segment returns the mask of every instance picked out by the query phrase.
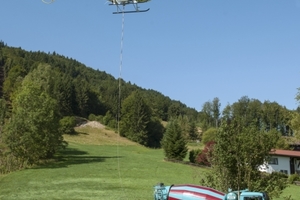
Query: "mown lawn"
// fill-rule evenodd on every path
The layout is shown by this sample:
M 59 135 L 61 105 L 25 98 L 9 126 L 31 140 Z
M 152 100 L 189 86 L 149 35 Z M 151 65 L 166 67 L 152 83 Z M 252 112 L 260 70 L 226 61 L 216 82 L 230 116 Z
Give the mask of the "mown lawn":
M 291 185 L 285 189 L 282 194 L 280 198 L 276 198 L 273 200 L 299 200 L 300 198 L 300 186 L 292 185 Z M 290 195 L 291 199 L 286 198 L 284 197 L 289 197 Z
M 36 168 L 16 172 L 0 178 L 0 199 L 104 199 L 126 199 L 143 200 L 152 199 L 154 185 L 159 182 L 164 182 L 165 184 L 188 183 L 192 183 L 197 184 L 204 170 L 197 168 L 180 164 L 168 163 L 163 160 L 163 152 L 160 150 L 153 150 L 138 146 L 109 146 L 87 145 L 71 143 L 60 157 L 60 161 L 57 163 Z

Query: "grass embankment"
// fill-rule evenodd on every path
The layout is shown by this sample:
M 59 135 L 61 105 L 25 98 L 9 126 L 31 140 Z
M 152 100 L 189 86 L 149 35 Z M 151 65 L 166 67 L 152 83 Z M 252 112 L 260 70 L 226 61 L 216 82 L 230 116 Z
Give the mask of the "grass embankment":
M 30 200 L 35 199 L 60 199 L 64 200 L 73 199 L 123 199 L 142 200 L 153 199 L 153 186 L 159 182 L 163 182 L 167 185 L 174 184 L 181 184 L 185 183 L 198 184 L 202 176 L 206 169 L 198 168 L 175 163 L 171 163 L 163 161 L 163 150 L 158 150 L 148 149 L 120 137 L 112 131 L 101 129 L 97 129 L 86 126 L 76 130 L 81 133 L 76 136 L 65 136 L 69 144 L 68 148 L 57 155 L 58 162 L 12 173 L 4 176 L 0 176 L 0 199 L 8 200 L 13 199 L 21 200 L 26 199 Z M 291 186 L 285 190 L 284 196 L 291 194 L 293 199 L 299 199 L 300 193 L 297 186 Z
M 287 198 L 283 198 L 285 197 L 289 197 L 290 195 L 291 199 L 295 200 L 299 200 L 300 198 L 300 186 L 292 185 L 291 185 L 285 189 L 282 194 L 280 198 L 276 198 L 273 200 L 291 200 Z
M 69 142 L 69 147 L 57 156 L 58 162 L 30 169 L 15 172 L 0 178 L 0 199 L 40 199 L 119 199 L 148 200 L 153 199 L 153 187 L 156 183 L 161 182 L 168 184 L 191 183 L 197 184 L 202 174 L 203 170 L 193 167 L 180 164 L 165 162 L 163 159 L 163 151 L 150 149 L 135 144 L 127 140 L 120 138 L 113 132 L 85 127 L 77 130 L 82 133 L 76 136 L 67 136 L 66 138 Z M 110 138 L 109 142 L 105 144 L 105 141 Z

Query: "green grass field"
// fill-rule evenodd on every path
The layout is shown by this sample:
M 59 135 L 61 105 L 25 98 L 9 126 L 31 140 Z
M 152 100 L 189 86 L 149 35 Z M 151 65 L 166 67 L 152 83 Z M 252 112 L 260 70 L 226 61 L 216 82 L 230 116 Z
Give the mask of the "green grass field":
M 0 187 L 0 199 L 152 199 L 153 192 L 152 187 L 159 182 L 165 182 L 166 184 L 179 183 L 198 183 L 199 177 L 202 171 L 193 167 L 170 163 L 163 161 L 163 152 L 160 150 L 152 150 L 137 146 L 103 146 L 75 144 L 71 143 L 67 149 L 62 154 L 58 163 L 53 164 L 33 169 L 29 169 L 13 173 L 1 178 Z
M 69 146 L 57 156 L 58 162 L 53 163 L 38 167 L 15 172 L 8 175 L 0 176 L 0 199 L 6 200 L 14 199 L 18 200 L 53 199 L 69 200 L 74 199 L 114 199 L 147 200 L 153 199 L 153 186 L 159 182 L 163 182 L 167 185 L 172 184 L 185 184 L 183 183 L 197 184 L 207 169 L 166 162 L 163 160 L 164 156 L 162 150 L 158 150 L 148 149 L 138 145 L 119 137 L 115 133 L 104 130 L 99 130 L 86 127 L 77 130 L 82 134 L 75 136 L 67 136 L 66 138 L 69 142 Z M 295 186 L 291 186 L 285 190 L 284 197 L 292 193 L 293 199 L 297 200 L 300 196 L 299 187 Z

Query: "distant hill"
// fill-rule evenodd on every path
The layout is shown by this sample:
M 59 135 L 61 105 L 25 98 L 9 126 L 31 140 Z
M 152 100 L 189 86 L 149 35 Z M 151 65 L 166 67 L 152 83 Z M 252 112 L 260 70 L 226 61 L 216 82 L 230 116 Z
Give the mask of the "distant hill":
M 74 115 L 87 118 L 91 114 L 104 116 L 108 112 L 113 116 L 117 116 L 119 101 L 119 81 L 111 75 L 103 71 L 93 69 L 88 67 L 72 58 L 65 57 L 54 52 L 51 53 L 26 51 L 21 48 L 7 46 L 2 40 L 0 43 L 0 98 L 4 98 L 9 102 L 13 93 L 17 88 L 24 77 L 38 66 L 42 64 L 50 65 L 53 72 L 54 76 L 50 77 L 53 84 L 50 88 L 52 96 L 57 99 L 61 106 L 61 113 L 63 116 Z M 133 91 L 138 90 L 142 91 L 144 98 L 150 106 L 155 116 L 165 121 L 173 117 L 186 116 L 190 119 L 196 119 L 198 114 L 196 110 L 188 107 L 180 101 L 173 100 L 157 91 L 149 89 L 147 90 L 129 82 L 121 81 L 121 102 L 129 96 Z

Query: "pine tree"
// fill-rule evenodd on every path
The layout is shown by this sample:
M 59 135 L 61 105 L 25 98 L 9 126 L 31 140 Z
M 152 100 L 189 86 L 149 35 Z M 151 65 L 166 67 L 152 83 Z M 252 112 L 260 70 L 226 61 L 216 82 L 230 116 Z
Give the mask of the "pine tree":
M 187 143 L 183 136 L 180 126 L 176 120 L 173 120 L 167 125 L 166 132 L 164 135 L 162 142 L 162 144 L 166 158 L 171 159 L 179 160 L 182 161 L 185 157 L 187 153 L 188 149 L 187 148 Z
M 148 136 L 149 130 L 147 129 L 149 122 L 150 124 L 151 116 L 151 111 L 150 107 L 146 104 L 140 92 L 138 91 L 134 91 L 129 97 L 124 100 L 122 108 L 122 112 L 120 128 L 120 133 L 123 137 L 124 136 L 133 141 L 146 146 L 148 142 Z
M 189 128 L 188 132 L 189 136 L 189 139 L 194 140 L 198 139 L 198 131 L 196 125 L 196 123 L 194 122 L 190 122 L 189 124 Z

